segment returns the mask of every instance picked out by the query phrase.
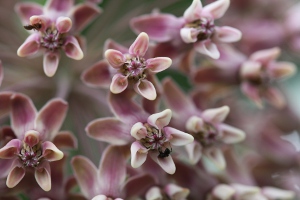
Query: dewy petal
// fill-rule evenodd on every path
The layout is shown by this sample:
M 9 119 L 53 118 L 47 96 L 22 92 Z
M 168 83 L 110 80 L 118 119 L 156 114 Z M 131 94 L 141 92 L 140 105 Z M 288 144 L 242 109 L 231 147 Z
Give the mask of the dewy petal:
M 166 136 L 171 144 L 175 146 L 182 146 L 193 142 L 194 141 L 194 137 L 193 136 L 189 134 L 176 129 L 171 127 L 164 127 L 163 129 L 166 135 Z
M 25 133 L 24 142 L 30 146 L 31 147 L 32 147 L 37 144 L 39 143 L 39 139 L 40 133 L 34 130 L 30 130 Z
M 245 83 L 242 83 L 241 88 L 242 92 L 255 103 L 258 107 L 262 108 L 263 104 L 262 106 L 262 100 L 260 96 L 259 92 L 256 87 L 247 82 L 243 82 Z
M 35 170 L 35 178 L 40 187 L 45 191 L 50 191 L 51 189 L 51 175 L 50 166 L 48 162 L 47 161 L 43 161 Z
M 202 147 L 199 142 L 195 142 L 195 141 L 189 144 L 185 145 L 186 150 L 188 154 L 189 160 L 191 163 L 192 164 L 197 164 L 200 159 L 202 155 Z
M 73 23 L 74 31 L 80 31 L 98 15 L 101 13 L 101 9 L 97 6 L 92 4 L 84 3 L 86 4 L 81 4 L 74 7 L 74 9 L 73 7 L 69 16 L 71 16 Z
M 81 75 L 81 80 L 87 85 L 93 87 L 100 87 L 109 88 L 109 86 L 111 82 L 111 75 L 109 69 L 109 64 L 104 60 L 102 60 L 98 62 L 91 67 L 83 71 L 83 72 Z
M 221 170 L 222 170 L 226 167 L 226 163 L 223 153 L 220 149 L 214 147 L 210 147 L 212 148 L 207 149 L 204 151 L 204 155 L 210 160 Z
M 62 99 L 58 98 L 49 101 L 39 112 L 35 120 L 36 129 L 46 138 L 50 140 L 52 140 L 58 132 L 65 118 L 67 111 L 68 107 L 68 103 Z
M 142 80 L 135 84 L 134 87 L 135 91 L 139 94 L 145 98 L 149 100 L 155 100 L 157 96 L 156 90 L 153 84 L 149 81 L 144 79 L 145 80 Z
M 112 67 L 116 69 L 118 69 L 123 65 L 126 60 L 122 52 L 115 50 L 111 49 L 107 49 L 109 50 L 106 50 L 104 55 L 107 60 Z
M 230 43 L 239 41 L 241 39 L 242 35 L 241 31 L 240 31 L 237 29 L 228 26 L 224 26 L 222 27 L 217 27 L 215 28 L 215 32 L 213 36 L 213 37 L 214 42 L 215 40 L 219 42 Z
M 54 145 L 58 147 L 59 149 L 64 148 L 69 148 L 73 149 L 77 148 L 78 144 L 77 138 L 70 132 L 66 131 L 60 131 L 53 139 L 53 141 Z
M 172 111 L 169 109 L 167 109 L 163 111 L 155 114 L 150 115 L 147 120 L 147 121 L 150 125 L 154 126 L 159 129 L 161 129 L 169 124 L 172 116 Z
M 163 71 L 171 66 L 172 62 L 172 60 L 170 58 L 166 57 L 155 57 L 157 58 L 152 58 L 147 60 L 146 62 L 147 64 L 146 68 L 153 72 L 157 73 Z
M 29 24 L 29 18 L 34 15 L 42 15 L 43 13 L 43 7 L 40 5 L 35 3 L 29 2 L 23 2 L 21 3 L 17 3 L 15 7 L 15 10 L 17 14 L 18 14 L 21 19 L 23 23 Z
M 146 200 L 163 200 L 163 196 L 162 196 L 160 188 L 156 186 L 152 187 L 147 191 L 145 198 L 146 196 Z
M 122 74 L 115 74 L 113 77 L 110 87 L 110 91 L 115 94 L 118 94 L 122 92 L 127 88 L 128 84 L 128 80 L 127 76 L 123 76 Z
M 196 29 L 192 28 L 190 28 L 184 27 L 186 28 L 181 28 L 180 31 L 180 35 L 182 39 L 185 43 L 194 43 L 198 40 L 197 37 L 197 33 L 198 33 Z
M 130 127 L 126 126 L 123 122 L 118 119 L 114 118 L 102 118 L 94 120 L 87 125 L 86 129 L 87 135 L 97 140 L 107 142 L 111 144 L 118 145 L 123 145 L 128 144 L 131 140 L 132 142 L 132 138 L 130 135 Z
M 99 182 L 98 171 L 94 164 L 87 158 L 83 156 L 74 156 L 71 161 L 72 168 L 77 181 L 79 186 L 82 193 L 85 197 L 90 199 L 98 194 L 99 194 Z
M 80 60 L 82 59 L 84 55 L 80 46 L 76 38 L 72 36 L 68 36 L 66 39 L 65 43 L 63 47 L 64 50 L 67 56 L 71 58 L 76 60 Z
M 178 199 L 182 200 L 187 198 L 187 197 L 190 193 L 189 189 L 180 187 L 174 184 L 169 184 L 165 186 L 164 190 L 171 199 Z
M 274 63 L 273 63 L 268 66 L 268 70 L 267 72 L 272 78 L 279 79 L 287 78 L 295 74 L 297 70 L 297 69 L 296 65 L 290 62 L 276 62 Z
M 22 146 L 22 141 L 18 139 L 12 139 L 12 140 L 8 142 L 5 146 L 0 149 L 0 158 L 3 159 L 11 159 L 16 157 L 19 153 L 20 149 Z
M 158 157 L 157 153 L 151 152 L 150 151 L 150 155 L 153 160 L 160 165 L 160 166 L 166 173 L 170 174 L 174 174 L 176 170 L 176 167 L 173 160 L 171 156 L 166 157 L 162 158 L 158 158 Z
M 282 108 L 286 105 L 286 101 L 285 98 L 281 92 L 276 88 L 268 88 L 263 94 L 263 95 L 269 103 L 276 107 L 280 109 L 281 108 Z
M 36 109 L 33 104 L 32 100 L 27 96 L 20 94 L 14 94 L 11 98 L 11 110 L 12 108 L 11 116 L 11 120 L 12 128 L 19 139 L 23 139 L 24 135 L 26 131 L 34 128 L 34 122 L 36 115 Z
M 210 109 L 205 110 L 202 114 L 202 119 L 203 117 L 204 121 L 209 122 L 214 124 L 215 123 L 219 123 L 223 122 L 229 113 L 230 109 L 228 106 L 221 106 L 223 107 Z
M 69 32 L 72 27 L 72 20 L 68 17 L 61 17 L 63 16 L 59 17 L 56 21 L 56 27 L 59 33 L 65 33 Z
M 56 72 L 58 67 L 59 61 L 60 58 L 59 53 L 55 52 L 48 52 L 44 54 L 43 62 L 43 66 L 45 74 L 49 77 L 53 77 Z
M 130 47 L 129 49 L 129 53 L 135 56 L 140 56 L 140 57 L 144 56 L 148 48 L 149 43 L 149 39 L 148 35 L 144 32 L 141 32 L 136 39 Z
M 137 168 L 139 167 L 146 161 L 148 153 L 148 149 L 141 144 L 140 142 L 136 141 L 137 142 L 133 142 L 131 146 L 131 165 L 133 168 Z
M 183 16 L 184 18 L 187 22 L 191 22 L 195 20 L 200 19 L 202 10 L 202 4 L 200 0 L 193 0 L 192 4 L 186 9 Z
M 246 136 L 245 132 L 237 128 L 230 126 L 226 124 L 222 124 L 219 126 L 219 130 L 221 133 L 221 138 L 222 142 L 226 143 L 227 144 L 237 143 L 242 141 L 244 140 Z
M 284 190 L 273 187 L 263 187 L 262 191 L 263 195 L 267 197 L 267 198 L 272 200 L 281 199 L 293 199 L 295 198 L 295 194 L 294 191 Z
M 196 51 L 200 53 L 208 56 L 214 59 L 218 59 L 220 57 L 220 53 L 218 49 L 217 48 L 216 44 L 215 44 L 209 40 L 205 41 L 196 43 L 195 44 L 194 46 Z
M 62 159 L 64 155 L 63 152 L 58 149 L 52 142 L 47 141 L 43 143 L 42 142 L 42 147 L 43 151 L 42 156 L 50 162 L 52 161 L 56 161 Z
M 141 140 L 141 139 L 146 137 L 147 135 L 147 131 L 144 125 L 142 124 L 144 123 L 138 122 L 137 123 L 133 125 L 130 132 L 131 136 L 132 136 L 137 140 Z
M 17 54 L 18 56 L 23 57 L 35 54 L 36 53 L 37 53 L 40 47 L 39 40 L 40 42 L 40 34 L 38 33 L 34 33 L 32 34 L 31 34 L 19 48 L 18 47 Z
M 11 167 L 11 170 L 7 177 L 6 183 L 7 187 L 12 188 L 16 186 L 23 178 L 25 175 L 25 169 L 20 165 L 19 160 L 15 160 Z
M 262 65 L 266 65 L 270 62 L 274 60 L 279 56 L 281 52 L 280 48 L 276 47 L 273 48 L 264 50 L 257 51 L 255 52 L 250 56 L 250 60 L 262 63 Z
M 204 16 L 211 17 L 214 19 L 218 19 L 222 17 L 224 15 L 228 8 L 230 4 L 230 0 L 218 0 L 205 6 L 202 11 Z

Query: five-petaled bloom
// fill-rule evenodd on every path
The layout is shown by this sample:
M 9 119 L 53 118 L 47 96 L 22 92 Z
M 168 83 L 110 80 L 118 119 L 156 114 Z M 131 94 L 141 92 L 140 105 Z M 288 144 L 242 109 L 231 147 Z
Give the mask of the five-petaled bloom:
M 11 123 L 12 129 L 17 137 L 17 139 L 13 139 L 0 149 L 0 159 L 7 159 L 7 162 L 13 162 L 10 166 L 9 172 L 6 183 L 9 188 L 15 187 L 23 178 L 27 170 L 34 170 L 35 179 L 43 190 L 48 191 L 51 189 L 51 175 L 49 162 L 56 161 L 62 159 L 64 155 L 62 151 L 60 151 L 52 141 L 56 140 L 59 136 L 58 131 L 65 117 L 68 106 L 66 102 L 61 99 L 54 99 L 48 102 L 38 113 L 33 105 L 32 101 L 26 96 L 19 94 L 14 94 L 11 98 Z
M 77 60 L 83 59 L 83 52 L 80 45 L 82 42 L 80 38 L 73 36 L 75 31 L 76 32 L 80 30 L 94 17 L 100 12 L 99 8 L 95 5 L 89 4 L 82 4 L 73 8 L 73 0 L 67 0 L 63 1 L 57 0 L 48 0 L 46 5 L 43 7 L 37 4 L 31 3 L 21 3 L 17 5 L 16 9 L 23 22 L 29 24 L 24 26 L 25 29 L 34 31 L 18 49 L 17 54 L 21 57 L 29 56 L 37 53 L 43 50 L 44 54 L 43 66 L 45 74 L 50 77 L 54 75 L 58 66 L 60 54 L 59 50 L 63 49 L 68 57 Z
M 110 91 L 115 94 L 121 93 L 126 89 L 129 84 L 133 85 L 134 90 L 141 95 L 147 99 L 152 100 L 156 99 L 156 90 L 154 86 L 151 82 L 147 80 L 147 76 L 149 76 L 153 73 L 161 72 L 171 66 L 172 62 L 171 58 L 163 57 L 151 58 L 146 60 L 143 56 L 144 56 L 148 48 L 149 42 L 149 38 L 147 34 L 142 32 L 138 36 L 134 43 L 130 47 L 128 53 L 124 54 L 119 51 L 110 49 L 106 50 L 105 56 L 110 65 L 116 70 L 116 74 L 113 76 L 112 81 L 110 87 Z
M 136 168 L 141 166 L 146 160 L 148 153 L 150 154 L 151 158 L 161 166 L 167 173 L 171 174 L 175 173 L 175 165 L 170 155 L 172 151 L 172 145 L 176 146 L 180 146 L 185 145 L 190 143 L 194 140 L 193 136 L 176 129 L 167 126 L 170 121 L 172 116 L 172 112 L 169 108 L 159 113 L 153 114 L 149 116 L 146 123 L 138 122 L 131 127 L 131 135 L 137 140 L 131 144 L 131 163 L 132 167 Z

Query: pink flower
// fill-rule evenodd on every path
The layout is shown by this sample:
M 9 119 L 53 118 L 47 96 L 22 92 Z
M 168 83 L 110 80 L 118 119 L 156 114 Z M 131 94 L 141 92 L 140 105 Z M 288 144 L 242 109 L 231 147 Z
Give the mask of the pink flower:
M 11 121 L 12 129 L 17 138 L 9 141 L 5 146 L 0 149 L 0 158 L 12 163 L 7 170 L 9 171 L 6 183 L 9 188 L 15 187 L 23 178 L 27 170 L 34 169 L 35 178 L 37 182 L 43 190 L 48 191 L 51 189 L 50 167 L 49 162 L 50 162 L 62 159 L 64 155 L 62 151 L 59 150 L 53 142 L 62 144 L 72 137 L 71 133 L 65 132 L 57 133 L 65 117 L 68 106 L 66 102 L 60 99 L 54 99 L 50 101 L 37 113 L 32 101 L 26 96 L 21 94 L 13 94 L 10 99 L 11 117 Z
M 163 57 L 151 58 L 146 60 L 143 56 L 144 56 L 148 48 L 149 43 L 149 39 L 147 33 L 140 33 L 138 37 L 130 47 L 128 53 L 123 53 L 117 50 L 109 49 L 105 51 L 105 56 L 110 65 L 115 69 L 115 74 L 112 79 L 110 86 L 110 91 L 115 94 L 121 93 L 127 88 L 129 84 L 132 85 L 135 91 L 147 99 L 152 100 L 156 99 L 157 94 L 154 86 L 151 82 L 147 80 L 147 77 L 154 73 L 160 72 L 166 69 L 171 66 L 172 62 L 171 58 Z
M 18 49 L 17 54 L 21 57 L 30 56 L 40 52 L 44 52 L 44 59 L 43 61 L 44 71 L 47 76 L 52 77 L 55 73 L 57 69 L 60 57 L 60 49 L 64 50 L 67 56 L 78 61 L 83 58 L 83 52 L 80 45 L 82 42 L 77 39 L 81 38 L 73 36 L 75 32 L 79 31 L 92 19 L 100 12 L 99 8 L 95 5 L 87 3 L 73 7 L 73 0 L 67 0 L 63 1 L 57 0 L 48 0 L 44 7 L 34 3 L 23 3 L 17 4 L 16 9 L 23 23 L 26 23 L 25 29 L 34 31 Z

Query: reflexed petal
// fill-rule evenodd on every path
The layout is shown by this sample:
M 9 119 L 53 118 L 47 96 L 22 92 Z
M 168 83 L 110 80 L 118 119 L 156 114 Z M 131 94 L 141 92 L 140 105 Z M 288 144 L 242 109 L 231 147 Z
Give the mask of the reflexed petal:
M 152 187 L 147 191 L 145 198 L 146 196 L 146 200 L 163 200 L 163 196 L 162 196 L 160 188 L 156 186 Z
M 231 27 L 225 26 L 221 27 L 216 27 L 215 33 L 213 37 L 214 37 L 213 40 L 217 40 L 219 42 L 230 43 L 239 41 L 241 39 L 242 35 L 241 31 L 240 31 L 237 29 Z
M 186 123 L 186 129 L 188 132 L 197 133 L 203 130 L 204 123 L 202 119 L 200 117 L 196 116 L 193 116 L 189 118 Z
M 59 17 L 56 21 L 56 27 L 59 33 L 65 33 L 69 32 L 72 27 L 72 20 L 68 17 L 61 17 L 63 16 Z
M 83 72 L 81 75 L 81 80 L 87 85 L 91 87 L 100 87 L 109 88 L 109 86 L 111 82 L 111 75 L 109 69 L 109 65 L 106 61 L 102 60 L 98 62 L 91 67 L 83 71 Z
M 148 48 L 149 43 L 149 39 L 148 35 L 144 32 L 141 32 L 136 39 L 130 47 L 129 49 L 129 53 L 135 56 L 144 56 Z
M 198 39 L 197 40 L 198 31 L 196 29 L 192 28 L 181 28 L 180 31 L 180 35 L 182 39 L 185 43 L 193 43 L 197 41 Z
M 149 174 L 137 174 L 133 176 L 132 176 L 126 180 L 126 182 L 123 187 L 122 190 L 126 195 L 127 198 L 130 199 L 133 197 L 144 195 L 147 189 L 152 186 L 155 185 L 155 181 L 153 177 Z
M 50 12 L 49 15 L 51 12 L 51 10 L 55 10 L 53 11 L 56 12 L 66 13 L 72 8 L 73 4 L 73 0 L 62 0 L 64 1 L 58 0 L 47 0 L 47 2 L 45 6 L 44 5 L 44 10 Z
M 112 81 L 110 87 L 110 91 L 115 94 L 118 94 L 122 92 L 127 88 L 128 84 L 128 77 L 126 76 L 121 75 L 123 74 L 115 74 L 112 79 Z
M 147 120 L 147 121 L 150 125 L 154 126 L 159 129 L 161 129 L 169 124 L 172 116 L 172 111 L 169 109 L 167 109 L 163 111 L 155 114 L 150 115 Z
M 82 59 L 84 55 L 80 46 L 76 38 L 72 36 L 68 36 L 63 47 L 64 50 L 66 55 L 71 58 L 76 60 L 80 60 Z
M 4 117 L 6 115 L 10 112 L 11 108 L 11 96 L 15 93 L 9 92 L 0 92 L 0 118 Z
M 203 15 L 210 17 L 212 17 L 214 19 L 218 19 L 222 17 L 224 15 L 228 8 L 230 4 L 230 0 L 218 0 L 214 2 L 207 5 L 203 8 Z
M 23 139 L 24 135 L 26 131 L 34 128 L 34 122 L 36 115 L 36 109 L 33 104 L 32 100 L 27 96 L 20 94 L 14 94 L 11 98 L 11 107 L 12 111 L 11 116 L 11 120 L 12 128 L 19 139 Z
M 47 141 L 43 143 L 42 142 L 42 147 L 43 151 L 42 156 L 49 161 L 49 162 L 58 160 L 62 159 L 64 155 L 63 152 L 58 149 L 52 142 Z
M 191 135 L 187 133 L 181 131 L 174 128 L 168 127 L 164 127 L 163 129 L 166 135 L 166 136 L 171 144 L 175 146 L 182 146 L 193 142 L 194 141 L 194 137 Z
M 228 106 L 221 106 L 223 107 L 210 109 L 205 110 L 202 114 L 202 119 L 203 117 L 204 121 L 209 122 L 214 124 L 215 123 L 219 123 L 223 122 L 229 113 L 230 110 Z
M 17 52 L 18 56 L 23 57 L 35 54 L 36 53 L 37 53 L 40 47 L 39 43 L 40 37 L 39 33 L 34 33 L 30 35 L 25 41 L 18 49 Z
M 212 147 L 208 149 L 207 148 L 204 152 L 204 155 L 211 161 L 221 170 L 222 170 L 226 167 L 226 163 L 223 153 L 220 149 Z
M 64 148 L 73 148 L 71 149 L 77 148 L 78 144 L 77 139 L 71 132 L 65 131 L 61 131 L 63 132 L 59 132 L 53 139 L 53 141 L 54 145 L 58 147 L 59 149 Z
M 87 135 L 97 140 L 107 142 L 111 144 L 118 145 L 123 145 L 127 144 L 134 139 L 130 136 L 130 127 L 127 126 L 122 122 L 118 119 L 114 118 L 101 118 L 99 119 L 94 120 L 87 125 L 86 129 Z
M 58 132 L 65 118 L 67 111 L 68 107 L 68 103 L 62 99 L 58 98 L 49 101 L 39 112 L 35 120 L 36 128 L 39 131 L 43 134 L 43 137 L 49 139 L 47 140 L 52 140 Z
M 295 198 L 295 194 L 294 191 L 284 190 L 273 187 L 263 187 L 262 191 L 263 195 L 264 195 L 269 199 L 273 200 L 280 199 L 291 199 Z
M 35 169 L 35 178 L 40 187 L 45 191 L 50 191 L 51 189 L 51 174 L 49 162 L 45 161 L 43 163 L 39 165 L 39 167 Z
M 285 98 L 281 92 L 276 88 L 270 88 L 266 90 L 263 94 L 263 95 L 269 103 L 278 108 L 282 108 L 286 105 L 286 101 Z
M 144 79 L 144 80 L 139 81 L 138 83 L 134 85 L 134 88 L 136 92 L 145 98 L 149 100 L 155 100 L 157 96 L 156 90 L 153 84 L 149 81 Z
M 171 156 L 166 157 L 162 158 L 158 158 L 158 154 L 156 153 L 150 152 L 150 155 L 153 160 L 160 165 L 160 166 L 166 173 L 170 174 L 174 174 L 176 170 L 176 167 L 173 160 Z
M 141 166 L 146 160 L 147 159 L 148 149 L 142 145 L 137 141 L 133 143 L 132 142 L 131 149 L 131 165 L 133 168 L 137 168 Z
M 44 71 L 47 76 L 50 77 L 54 76 L 54 75 L 56 72 L 58 67 L 59 61 L 60 58 L 59 53 L 55 52 L 48 52 L 44 54 L 43 65 Z
M 29 24 L 29 18 L 34 15 L 39 15 L 43 14 L 43 7 L 40 5 L 35 3 L 29 2 L 20 3 L 17 3 L 15 7 L 15 10 L 17 14 L 18 14 L 23 23 Z
M 242 92 L 255 103 L 258 107 L 262 108 L 263 104 L 262 106 L 262 100 L 259 93 L 258 89 L 254 86 L 253 86 L 250 84 L 246 82 L 244 83 L 242 83 L 241 88 Z
M 31 147 L 32 147 L 37 144 L 39 143 L 40 133 L 34 130 L 30 130 L 25 133 L 24 142 L 30 146 Z
M 250 56 L 250 60 L 251 60 L 262 63 L 262 65 L 266 65 L 270 62 L 274 60 L 279 56 L 281 52 L 280 48 L 276 47 L 273 48 L 264 50 L 257 51 Z
M 141 140 L 141 139 L 146 137 L 147 133 L 147 131 L 144 125 L 142 124 L 144 123 L 139 122 L 135 124 L 134 124 L 131 129 L 130 134 L 131 132 L 131 136 L 132 136 L 137 140 Z
M 172 62 L 172 60 L 170 58 L 166 57 L 156 57 L 158 58 L 153 58 L 146 60 L 147 64 L 146 68 L 153 72 L 157 73 L 163 71 L 171 66 Z
M 104 48 L 103 47 L 104 51 L 111 49 L 112 50 L 116 50 L 122 53 L 123 54 L 128 53 L 129 49 L 126 47 L 110 39 L 108 39 L 105 41 Z
M 230 126 L 226 124 L 221 124 L 219 127 L 219 131 L 220 131 L 222 135 L 221 138 L 222 142 L 223 142 L 227 144 L 237 143 L 240 142 L 244 140 L 246 136 L 245 132 L 237 128 Z
M 105 51 L 105 55 L 104 55 L 107 60 L 112 67 L 117 69 L 120 68 L 121 64 L 122 66 L 126 60 L 123 54 L 119 51 L 111 49 L 109 49 Z
M 25 175 L 25 170 L 21 165 L 19 162 L 19 160 L 15 160 L 12 166 L 10 173 L 8 175 L 6 182 L 7 187 L 12 188 L 16 186 L 23 178 Z
M 190 193 L 189 189 L 180 187 L 174 184 L 169 184 L 165 186 L 164 190 L 171 199 L 178 199 L 182 200 L 187 198 L 187 197 Z
M 267 73 L 269 73 L 271 77 L 277 79 L 281 79 L 289 77 L 295 74 L 297 70 L 297 68 L 294 63 L 288 62 L 277 62 L 269 65 Z
M 189 160 L 192 164 L 197 164 L 200 159 L 202 155 L 202 147 L 199 142 L 195 142 L 195 141 L 191 143 L 186 145 L 185 147 L 188 154 Z
M 73 21 L 74 25 L 73 24 L 74 30 L 75 31 L 79 31 L 83 29 L 89 23 L 98 15 L 101 13 L 101 9 L 97 6 L 92 4 L 82 4 L 78 5 L 73 8 L 72 9 L 70 15 Z
M 20 149 L 22 146 L 22 141 L 18 139 L 12 139 L 12 140 L 8 142 L 5 146 L 0 149 L 0 158 L 3 159 L 11 159 L 15 157 L 19 154 Z
M 235 192 L 235 191 L 231 186 L 224 184 L 220 184 L 214 188 L 212 192 L 213 196 L 219 199 L 231 199 L 233 196 Z
M 196 51 L 200 53 L 208 56 L 214 59 L 218 59 L 220 57 L 220 53 L 218 49 L 217 48 L 216 44 L 215 44 L 208 40 L 208 41 L 201 42 L 195 43 L 195 47 Z
M 184 18 L 187 22 L 191 22 L 193 21 L 201 18 L 202 6 L 202 4 L 200 0 L 193 0 L 192 4 L 186 9 L 183 16 Z
M 172 40 L 175 36 L 176 38 L 178 32 L 183 25 L 183 20 L 177 18 L 173 15 L 169 14 L 164 14 L 156 13 L 154 14 L 144 15 L 137 17 L 133 18 L 130 22 L 130 24 L 135 33 L 146 32 L 152 41 L 153 40 L 159 42 L 166 42 Z
M 74 156 L 71 161 L 72 168 L 80 189 L 84 196 L 90 199 L 98 194 L 99 194 L 99 189 L 98 171 L 94 164 L 87 158 L 83 156 Z

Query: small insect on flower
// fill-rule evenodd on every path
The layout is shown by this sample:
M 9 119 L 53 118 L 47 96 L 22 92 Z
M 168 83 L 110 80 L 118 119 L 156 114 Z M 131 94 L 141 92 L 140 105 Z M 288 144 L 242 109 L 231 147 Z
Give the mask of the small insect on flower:
M 23 27 L 27 30 L 37 30 L 37 31 L 42 27 L 41 23 L 35 23 L 37 24 L 30 25 L 26 25 Z
M 160 149 L 159 148 L 159 153 L 158 158 L 164 158 L 169 156 L 172 151 L 172 147 L 171 149 L 167 148 L 163 151 Z

